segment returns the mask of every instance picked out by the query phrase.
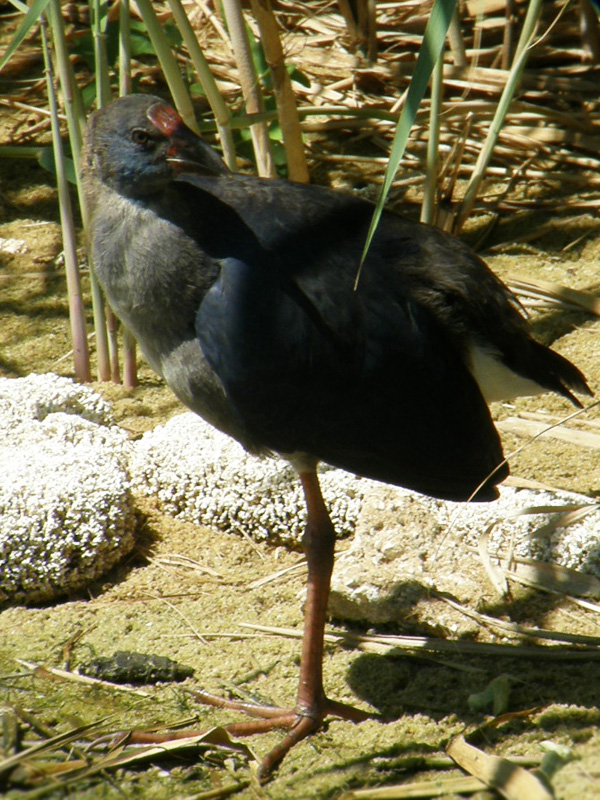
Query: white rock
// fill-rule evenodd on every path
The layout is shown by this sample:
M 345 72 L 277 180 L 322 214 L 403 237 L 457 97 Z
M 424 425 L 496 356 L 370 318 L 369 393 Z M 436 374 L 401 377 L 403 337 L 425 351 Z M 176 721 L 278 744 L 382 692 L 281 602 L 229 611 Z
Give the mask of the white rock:
M 405 621 L 426 598 L 418 613 L 421 621 L 426 617 L 433 630 L 437 626 L 455 628 L 460 618 L 441 603 L 433 603 L 426 596 L 431 588 L 457 596 L 465 603 L 476 604 L 486 596 L 491 599 L 497 596 L 486 574 L 477 551 L 480 538 L 487 533 L 487 549 L 490 554 L 506 558 L 512 553 L 517 558 L 552 563 L 600 576 L 600 505 L 596 507 L 582 519 L 571 525 L 543 530 L 560 512 L 523 513 L 529 509 L 549 506 L 590 505 L 590 498 L 567 492 L 555 492 L 501 487 L 499 501 L 488 503 L 456 503 L 432 499 L 400 488 L 369 482 L 365 486 L 360 517 L 351 546 L 337 558 L 332 581 L 330 612 L 335 616 L 378 623 Z
M 133 547 L 134 510 L 127 465 L 131 445 L 126 434 L 114 424 L 110 406 L 92 389 L 52 374 L 16 379 L 0 379 L 0 601 L 37 602 L 80 590 L 113 566 Z
M 24 240 L 13 238 L 6 238 L 0 237 L 0 252 L 11 254 L 20 254 L 28 252 L 28 248 L 26 243 Z
M 294 471 L 284 460 L 276 458 L 260 459 L 247 453 L 238 443 L 215 429 L 195 414 L 189 412 L 177 416 L 143 436 L 134 446 L 130 465 L 133 489 L 140 494 L 157 496 L 163 510 L 174 516 L 274 543 L 298 544 L 305 524 L 305 505 L 302 490 Z M 327 467 L 321 467 L 321 483 L 328 502 L 333 522 L 339 535 L 349 535 L 354 529 L 360 508 L 364 480 Z

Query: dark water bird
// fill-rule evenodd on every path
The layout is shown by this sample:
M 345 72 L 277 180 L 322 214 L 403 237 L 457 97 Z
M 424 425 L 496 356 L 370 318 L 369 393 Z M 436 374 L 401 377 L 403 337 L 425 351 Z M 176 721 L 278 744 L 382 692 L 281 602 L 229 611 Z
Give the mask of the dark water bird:
M 87 130 L 83 174 L 90 221 L 89 235 L 94 269 L 111 307 L 136 338 L 146 359 L 184 404 L 257 454 L 280 453 L 296 468 L 306 496 L 307 522 L 303 543 L 308 565 L 308 583 L 299 685 L 295 708 L 251 707 L 206 696 L 207 702 L 244 710 L 261 719 L 229 727 L 237 734 L 284 728 L 288 733 L 260 766 L 264 780 L 295 743 L 320 727 L 327 715 L 358 721 L 369 715 L 326 697 L 322 680 L 323 635 L 336 536 L 320 489 L 316 468 L 320 460 L 357 474 L 451 500 L 492 500 L 508 471 L 487 402 L 553 390 L 580 406 L 572 391 L 590 395 L 584 376 L 568 360 L 532 339 L 515 298 L 479 257 L 453 236 L 389 212 L 384 212 L 355 292 L 354 282 L 374 206 L 339 190 L 230 173 L 216 153 L 185 126 L 175 110 L 158 97 L 132 94 L 93 114 Z

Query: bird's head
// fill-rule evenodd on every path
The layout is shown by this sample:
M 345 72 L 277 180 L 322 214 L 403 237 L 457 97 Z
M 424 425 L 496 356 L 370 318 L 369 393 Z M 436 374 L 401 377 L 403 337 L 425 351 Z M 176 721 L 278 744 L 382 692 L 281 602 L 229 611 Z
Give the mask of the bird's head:
M 188 128 L 174 109 L 162 99 L 149 95 L 136 94 L 120 98 L 91 115 L 87 128 L 84 161 L 84 173 L 98 179 L 125 196 L 139 198 L 152 195 L 163 190 L 176 175 L 183 172 L 207 175 L 227 175 L 229 171 L 217 153 Z

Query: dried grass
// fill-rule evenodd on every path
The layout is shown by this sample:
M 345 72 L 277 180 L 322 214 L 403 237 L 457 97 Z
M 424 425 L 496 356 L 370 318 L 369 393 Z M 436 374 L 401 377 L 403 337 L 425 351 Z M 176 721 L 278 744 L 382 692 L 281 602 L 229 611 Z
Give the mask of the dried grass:
M 600 165 L 600 106 L 597 89 L 600 69 L 593 56 L 597 38 L 592 28 L 586 41 L 581 40 L 582 6 L 546 1 L 534 46 L 530 49 L 520 88 L 507 114 L 488 173 L 495 185 L 493 195 L 482 192 L 477 202 L 478 209 L 495 210 L 511 201 L 502 191 L 512 182 L 511 197 L 528 187 L 531 191 L 518 199 L 522 205 L 537 205 L 544 188 L 559 185 L 572 203 L 590 203 L 590 211 L 597 209 L 598 169 Z M 331 130 L 332 122 L 344 133 L 343 149 L 369 145 L 387 154 L 393 135 L 396 119 L 415 67 L 419 47 L 431 7 L 431 2 L 375 3 L 376 60 L 371 62 L 355 27 L 349 26 L 336 4 L 321 2 L 278 2 L 275 8 L 286 64 L 302 72 L 309 85 L 293 82 L 303 129 L 316 133 Z M 460 23 L 465 65 L 455 63 L 457 54 L 450 48 L 445 55 L 440 123 L 441 174 L 447 176 L 447 185 L 438 187 L 438 197 L 447 205 L 456 201 L 462 186 L 449 178 L 454 174 L 461 178 L 470 176 L 492 120 L 513 59 L 516 35 L 527 4 L 524 0 L 515 1 L 512 16 L 506 16 L 506 3 L 467 3 Z M 215 33 L 214 20 L 201 2 L 193 21 L 221 90 L 231 108 L 241 110 L 237 65 L 221 36 Z M 419 189 L 424 182 L 424 160 L 429 128 L 429 98 L 424 99 L 402 163 L 402 178 L 415 177 Z M 308 145 L 313 160 L 335 160 L 345 153 L 325 151 L 314 138 Z M 565 208 L 565 200 L 552 195 L 545 201 L 553 211 Z M 258 29 L 249 13 L 245 19 L 258 35 Z

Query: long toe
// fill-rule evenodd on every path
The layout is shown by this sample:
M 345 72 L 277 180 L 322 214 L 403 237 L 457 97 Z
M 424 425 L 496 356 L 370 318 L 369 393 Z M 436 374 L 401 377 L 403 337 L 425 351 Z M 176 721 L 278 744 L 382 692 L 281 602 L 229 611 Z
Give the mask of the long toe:
M 292 748 L 303 739 L 319 730 L 329 717 L 338 718 L 356 723 L 371 719 L 377 719 L 377 715 L 325 697 L 311 707 L 310 711 L 295 709 L 284 709 L 276 706 L 264 705 L 222 698 L 201 690 L 194 692 L 195 699 L 204 704 L 242 712 L 256 719 L 225 725 L 226 729 L 233 737 L 245 737 L 280 729 L 288 731 L 280 743 L 267 754 L 259 766 L 258 776 L 261 783 L 268 781 L 273 772 Z
M 266 783 L 270 778 L 273 772 L 292 748 L 303 739 L 319 730 L 328 717 L 334 717 L 353 722 L 360 722 L 370 719 L 377 719 L 378 715 L 363 711 L 352 706 L 334 701 L 325 698 L 322 709 L 317 715 L 307 715 L 300 713 L 296 713 L 294 722 L 281 742 L 269 752 L 261 762 L 258 772 L 258 779 L 261 784 Z M 282 724 L 277 727 L 287 727 Z

